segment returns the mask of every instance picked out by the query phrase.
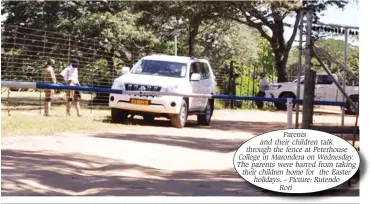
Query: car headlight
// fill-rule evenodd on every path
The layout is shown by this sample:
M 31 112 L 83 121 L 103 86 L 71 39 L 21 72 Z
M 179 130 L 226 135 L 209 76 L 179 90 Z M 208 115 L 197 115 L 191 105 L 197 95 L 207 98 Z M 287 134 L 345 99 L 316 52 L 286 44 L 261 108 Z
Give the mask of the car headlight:
M 161 92 L 175 92 L 177 90 L 178 86 L 179 85 L 171 85 L 173 86 L 168 86 L 161 89 Z
M 112 89 L 125 90 L 125 86 L 123 82 L 119 81 L 117 81 L 115 80 L 111 88 Z
M 275 90 L 281 88 L 282 85 L 269 85 L 271 86 L 267 86 L 265 90 Z

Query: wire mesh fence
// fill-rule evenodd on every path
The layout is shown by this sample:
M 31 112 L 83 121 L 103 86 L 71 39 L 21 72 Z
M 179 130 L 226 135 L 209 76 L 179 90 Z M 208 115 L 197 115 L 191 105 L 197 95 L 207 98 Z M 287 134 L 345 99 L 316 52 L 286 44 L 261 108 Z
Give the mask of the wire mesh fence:
M 94 38 L 92 39 L 81 36 L 76 36 L 16 26 L 2 25 L 1 66 L 1 80 L 39 82 L 43 81 L 43 77 L 46 61 L 52 58 L 57 62 L 54 68 L 58 83 L 64 83 L 60 73 L 70 62 L 72 58 L 78 58 L 80 62 L 79 73 L 80 84 L 89 86 L 110 88 L 115 78 L 121 75 L 121 68 L 124 66 L 132 67 L 141 57 L 154 53 L 165 53 L 161 50 L 157 50 L 146 48 L 126 47 L 125 56 L 118 56 L 105 45 L 105 39 Z M 227 94 L 241 96 L 255 96 L 259 90 L 260 75 L 262 68 L 239 61 L 223 61 L 212 56 L 208 57 L 209 61 L 216 76 L 218 94 Z M 31 110 L 39 110 L 42 115 L 44 95 L 43 90 L 35 89 L 13 89 L 2 89 L 2 109 L 8 110 L 8 115 L 12 109 Z M 108 100 L 109 94 L 101 93 L 94 93 L 82 92 L 80 106 L 91 111 L 98 109 L 107 109 L 109 104 Z M 227 108 L 256 108 L 255 101 L 216 100 L 216 109 Z M 323 92 L 317 91 L 317 95 L 316 99 L 320 101 L 320 93 L 322 101 L 328 98 L 335 100 L 343 100 L 336 88 L 336 92 L 328 91 Z M 65 92 L 61 92 L 52 99 L 53 106 L 64 106 L 66 102 Z M 266 77 L 271 83 L 277 80 L 273 73 L 269 74 Z M 274 108 L 273 102 L 265 102 L 264 108 Z M 290 72 L 288 75 L 290 81 L 294 80 L 296 73 Z M 320 107 L 316 107 L 315 112 L 320 113 Z M 340 126 L 341 122 L 337 117 L 337 124 Z M 337 72 L 339 77 L 341 77 L 340 72 Z
M 115 78 L 121 75 L 121 70 L 123 66 L 127 66 L 132 67 L 141 57 L 155 53 L 163 53 L 162 50 L 156 50 L 147 48 L 131 47 L 125 47 L 125 56 L 118 56 L 115 52 L 105 45 L 107 39 L 93 38 L 93 39 L 82 36 L 74 36 L 66 34 L 52 32 L 19 26 L 7 25 L 2 25 L 1 66 L 1 80 L 38 82 L 42 82 L 47 59 L 54 59 L 56 63 L 54 69 L 58 83 L 64 83 L 60 73 L 64 68 L 68 66 L 72 58 L 76 58 L 80 61 L 79 70 L 79 80 L 82 85 L 110 88 Z M 222 61 L 209 56 L 211 66 L 216 76 L 218 94 L 249 95 L 255 95 L 258 90 L 259 77 L 258 69 L 241 64 L 237 68 L 231 64 L 235 62 Z M 44 95 L 43 90 L 33 89 L 17 89 L 13 88 L 8 90 L 2 89 L 2 103 L 3 107 L 8 109 L 23 106 L 27 106 L 31 109 L 40 109 L 41 112 Z M 107 108 L 109 103 L 108 100 L 109 94 L 101 93 L 81 93 L 81 107 L 91 109 L 89 110 Z M 217 101 L 217 108 L 249 108 L 254 107 L 253 101 Z M 53 98 L 53 105 L 63 105 L 66 101 L 65 92 L 62 92 Z

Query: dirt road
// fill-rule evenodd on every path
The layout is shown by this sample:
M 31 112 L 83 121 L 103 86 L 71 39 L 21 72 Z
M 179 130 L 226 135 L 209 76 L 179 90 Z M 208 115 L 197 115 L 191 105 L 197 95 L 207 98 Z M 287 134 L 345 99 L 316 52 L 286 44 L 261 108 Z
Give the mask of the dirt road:
M 248 139 L 256 135 L 269 131 L 286 128 L 286 114 L 282 112 L 240 111 L 216 111 L 211 127 L 200 127 L 195 125 L 195 121 L 190 121 L 186 128 L 178 129 L 170 127 L 168 121 L 157 121 L 153 124 L 147 125 L 134 121 L 138 125 L 123 125 L 119 128 L 106 132 L 98 132 L 87 134 L 77 134 L 72 132 L 49 136 L 37 136 L 2 137 L 2 196 L 61 195 L 104 195 L 127 196 L 145 196 L 149 195 L 160 196 L 253 196 L 280 195 L 265 191 L 246 182 L 237 174 L 233 167 L 233 160 L 234 152 Z M 349 195 L 358 196 L 358 184 L 350 188 L 340 187 L 336 190 L 327 191 L 320 194 L 343 196 Z M 339 116 L 327 115 L 314 118 L 318 124 L 327 121 L 340 121 Z

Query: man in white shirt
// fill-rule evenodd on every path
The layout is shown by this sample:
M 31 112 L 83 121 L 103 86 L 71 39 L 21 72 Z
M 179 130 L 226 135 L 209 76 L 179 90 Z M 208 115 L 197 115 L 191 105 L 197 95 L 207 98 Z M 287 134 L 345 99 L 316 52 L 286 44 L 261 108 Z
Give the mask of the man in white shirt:
M 60 74 L 63 76 L 64 80 L 68 85 L 75 86 L 80 86 L 80 84 L 78 78 L 78 69 L 79 61 L 76 59 L 72 59 L 72 60 L 71 64 L 64 69 Z M 74 101 L 74 105 L 76 109 L 77 115 L 77 116 L 81 117 L 80 110 L 79 98 L 77 94 L 75 94 L 75 90 L 67 90 L 67 96 L 66 113 L 69 117 L 71 115 L 70 112 L 71 105 L 72 101 Z
M 266 74 L 264 73 L 261 74 L 261 79 L 259 87 L 259 90 L 262 92 L 264 92 L 267 86 L 268 88 L 269 84 L 269 83 L 267 79 L 266 78 Z

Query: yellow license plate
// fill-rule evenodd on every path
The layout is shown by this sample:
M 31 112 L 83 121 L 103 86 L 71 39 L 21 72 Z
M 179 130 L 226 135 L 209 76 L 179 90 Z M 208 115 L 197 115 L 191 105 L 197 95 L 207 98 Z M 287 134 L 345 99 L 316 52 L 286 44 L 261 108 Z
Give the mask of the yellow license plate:
M 132 99 L 129 101 L 133 104 L 144 105 L 149 105 L 150 103 L 150 101 L 148 100 Z

